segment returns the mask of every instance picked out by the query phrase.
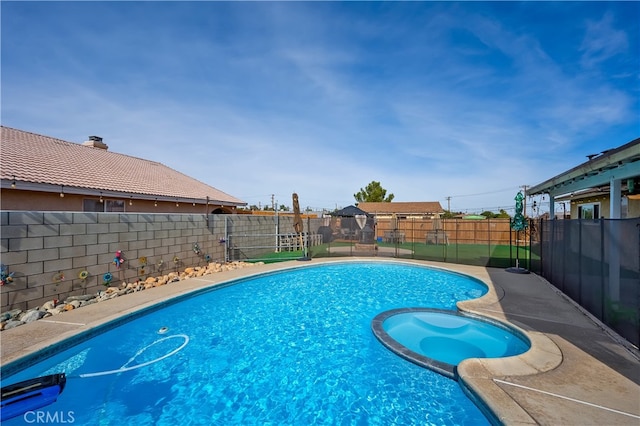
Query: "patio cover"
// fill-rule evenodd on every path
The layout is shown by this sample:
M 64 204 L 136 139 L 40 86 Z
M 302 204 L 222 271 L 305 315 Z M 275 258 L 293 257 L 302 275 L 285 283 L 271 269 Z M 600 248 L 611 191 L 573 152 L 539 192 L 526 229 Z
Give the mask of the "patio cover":
M 354 217 L 358 215 L 364 215 L 368 217 L 371 217 L 371 215 L 355 206 L 351 205 L 340 210 L 330 213 L 332 216 L 343 217 Z
M 531 196 L 541 194 L 550 194 L 550 217 L 554 218 L 554 202 L 556 198 L 576 191 L 610 185 L 610 218 L 620 218 L 621 180 L 634 178 L 640 176 L 640 137 L 620 147 L 602 152 L 601 154 L 588 156 L 589 160 L 584 163 L 530 188 L 526 195 Z

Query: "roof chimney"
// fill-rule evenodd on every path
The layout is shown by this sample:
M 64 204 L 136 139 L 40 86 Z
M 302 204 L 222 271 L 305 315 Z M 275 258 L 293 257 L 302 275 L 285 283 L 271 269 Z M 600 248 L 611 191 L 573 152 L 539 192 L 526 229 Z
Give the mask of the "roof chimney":
M 104 143 L 103 142 L 101 137 L 97 136 L 89 136 L 88 138 L 89 140 L 84 142 L 82 145 L 88 146 L 101 149 L 107 150 L 108 146 Z

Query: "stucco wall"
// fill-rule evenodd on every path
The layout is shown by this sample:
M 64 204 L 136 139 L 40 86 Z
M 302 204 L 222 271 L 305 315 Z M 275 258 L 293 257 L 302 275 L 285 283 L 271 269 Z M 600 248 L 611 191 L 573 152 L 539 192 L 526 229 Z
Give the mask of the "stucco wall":
M 1 189 L 0 196 L 2 211 L 38 211 L 67 212 L 83 212 L 83 201 L 87 199 L 98 201 L 100 197 L 70 193 L 68 188 L 64 197 L 60 197 L 59 193 L 55 192 L 25 191 L 9 189 Z M 221 206 L 212 202 L 208 205 L 192 202 L 160 201 L 122 197 L 115 197 L 104 195 L 103 201 L 111 200 L 124 202 L 124 212 L 129 213 L 149 213 L 204 214 L 208 211 L 210 213 Z M 230 212 L 235 211 L 235 207 L 226 207 L 225 209 Z
M 571 202 L 570 209 L 571 219 L 578 219 L 578 207 L 584 205 L 588 205 L 596 203 L 600 203 L 600 218 L 610 218 L 610 207 L 611 209 L 610 198 L 606 195 L 602 195 L 602 196 L 589 199 L 584 199 Z M 627 211 L 626 218 L 635 218 L 640 217 L 640 200 L 636 199 L 627 199 Z

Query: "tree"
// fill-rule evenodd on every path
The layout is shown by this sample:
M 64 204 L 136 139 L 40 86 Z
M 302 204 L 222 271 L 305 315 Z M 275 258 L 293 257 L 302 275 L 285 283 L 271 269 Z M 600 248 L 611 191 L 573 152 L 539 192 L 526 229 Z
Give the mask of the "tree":
M 450 219 L 455 218 L 458 213 L 454 213 L 448 210 L 444 210 L 444 212 L 441 217 L 443 219 Z
M 493 218 L 510 218 L 509 214 L 503 209 L 502 210 L 501 208 L 500 213 L 497 214 L 491 211 L 485 211 L 480 214 L 481 215 L 486 217 L 490 219 Z
M 380 182 L 372 181 L 363 189 L 361 188 L 359 192 L 353 195 L 358 203 L 361 202 L 391 202 L 394 197 L 393 193 L 386 196 L 387 191 L 381 186 Z

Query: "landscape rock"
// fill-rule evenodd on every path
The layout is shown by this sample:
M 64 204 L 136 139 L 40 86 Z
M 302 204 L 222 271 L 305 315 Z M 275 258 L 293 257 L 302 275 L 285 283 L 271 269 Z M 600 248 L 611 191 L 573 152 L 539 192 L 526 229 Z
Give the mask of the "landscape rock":
M 41 308 L 43 310 L 47 311 L 51 309 L 55 308 L 56 304 L 57 304 L 56 301 L 55 301 L 51 300 L 53 301 L 48 301 L 43 304 Z
M 76 300 L 79 301 L 86 301 L 95 298 L 95 295 L 89 294 L 85 295 L 82 295 L 70 296 L 65 300 L 68 302 Z
M 7 330 L 24 324 L 24 322 L 17 320 L 10 320 L 6 322 L 3 328 L 3 330 Z
M 44 317 L 61 314 L 68 311 L 135 292 L 180 281 L 188 278 L 195 277 L 262 264 L 264 262 L 252 263 L 235 261 L 230 263 L 223 263 L 211 262 L 205 267 L 198 266 L 186 268 L 183 272 L 172 272 L 156 277 L 149 277 L 144 280 L 131 283 L 122 282 L 119 287 L 111 286 L 95 294 L 69 296 L 64 303 L 58 304 L 57 300 L 46 301 L 40 309 L 33 309 L 25 313 L 20 309 L 16 309 L 0 314 L 0 330 L 10 329 L 26 323 L 35 321 Z
M 29 323 L 37 320 L 41 318 L 45 315 L 46 311 L 43 311 L 35 309 L 27 312 L 23 315 L 20 317 L 20 321 L 24 323 Z
M 5 322 L 11 319 L 16 319 L 21 313 L 22 315 L 22 310 L 20 309 L 15 309 L 1 314 L 0 321 L 1 321 Z

